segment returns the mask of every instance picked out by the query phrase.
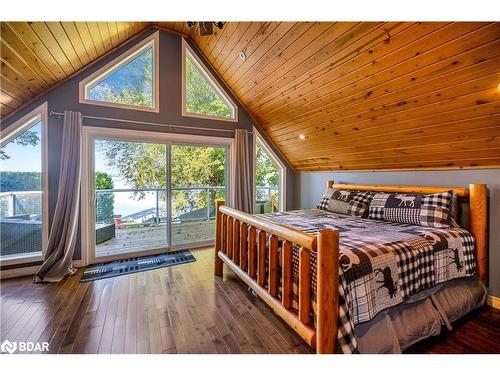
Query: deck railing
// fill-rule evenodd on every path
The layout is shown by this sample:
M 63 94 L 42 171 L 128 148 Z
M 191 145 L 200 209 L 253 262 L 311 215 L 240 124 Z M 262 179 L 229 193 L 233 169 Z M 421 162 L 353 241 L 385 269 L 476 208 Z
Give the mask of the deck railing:
M 207 204 L 205 210 L 204 220 L 211 220 L 215 219 L 215 206 L 211 204 L 217 199 L 215 196 L 211 199 L 211 192 L 225 190 L 226 186 L 201 186 L 199 187 L 178 187 L 172 188 L 172 192 L 179 191 L 184 191 L 189 192 L 193 191 L 202 192 L 207 195 Z M 145 193 L 150 192 L 155 193 L 155 217 L 157 221 L 160 217 L 160 193 L 166 193 L 166 189 L 153 188 L 155 189 L 102 189 L 96 190 L 96 199 L 98 194 L 111 193 Z M 280 190 L 276 187 L 268 186 L 257 186 L 256 188 L 258 197 L 262 197 L 267 201 L 272 202 L 272 195 Z M 183 219 L 183 221 L 195 221 L 201 219 L 197 218 L 195 219 Z
M 0 206 L 2 209 L 2 216 L 11 216 L 31 214 L 40 214 L 40 203 L 42 191 L 17 191 L 13 192 L 0 192 Z M 216 200 L 211 198 L 211 192 L 225 190 L 226 186 L 201 186 L 199 187 L 180 187 L 172 188 L 172 191 L 185 191 L 189 192 L 193 191 L 202 192 L 208 197 L 207 204 L 205 208 L 206 212 L 204 219 L 209 220 L 215 219 L 215 208 L 213 204 Z M 107 193 L 155 193 L 155 217 L 157 221 L 160 216 L 160 193 L 166 193 L 166 189 L 155 188 L 150 189 L 100 189 L 96 190 L 95 203 L 98 196 Z M 257 186 L 256 188 L 258 197 L 267 201 L 273 202 L 273 194 L 278 193 L 279 188 L 270 186 Z M 191 219 L 185 219 L 186 222 Z
M 35 215 L 39 216 L 41 213 L 41 203 L 42 191 L 15 191 L 13 192 L 0 192 L 0 211 L 2 217 L 10 217 L 20 215 Z

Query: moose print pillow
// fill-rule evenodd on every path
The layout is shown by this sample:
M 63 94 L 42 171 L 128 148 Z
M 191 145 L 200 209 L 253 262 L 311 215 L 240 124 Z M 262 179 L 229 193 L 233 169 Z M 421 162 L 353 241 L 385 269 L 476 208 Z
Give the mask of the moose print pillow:
M 316 208 L 336 213 L 344 214 L 352 216 L 365 217 L 371 200 L 375 193 L 371 192 L 367 192 L 346 190 L 340 190 L 328 188 L 323 196 L 321 202 Z
M 375 194 L 370 204 L 369 211 L 369 219 L 383 220 L 391 222 L 402 223 L 439 228 L 449 228 L 451 221 L 452 197 L 452 191 L 445 192 L 429 195 L 389 193 L 379 193 Z

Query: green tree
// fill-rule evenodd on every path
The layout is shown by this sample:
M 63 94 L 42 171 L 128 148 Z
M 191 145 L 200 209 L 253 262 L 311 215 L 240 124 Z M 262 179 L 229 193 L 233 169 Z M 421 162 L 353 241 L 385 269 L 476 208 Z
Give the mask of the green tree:
M 264 186 L 279 187 L 280 176 L 278 167 L 276 166 L 274 162 L 259 142 L 256 142 L 256 181 L 258 186 Z
M 103 192 L 101 193 L 97 193 L 96 200 L 96 222 L 112 222 L 114 213 L 114 194 L 110 192 Z M 96 171 L 95 174 L 95 190 L 106 190 L 113 189 L 113 182 L 111 176 L 107 173 Z
M 224 148 L 216 147 L 182 146 L 176 145 L 172 147 L 172 187 L 225 186 L 225 158 L 226 152 Z M 206 207 L 209 201 L 213 209 L 216 200 L 225 198 L 225 193 L 223 189 L 210 190 L 207 195 L 207 190 L 173 191 L 173 213 L 174 217 L 182 213 Z
M 230 107 L 223 101 L 221 96 L 205 78 L 197 67 L 193 63 L 190 58 L 186 55 L 186 111 L 190 113 L 194 113 L 212 116 L 229 118 L 231 115 Z
M 150 144 L 134 142 L 98 141 L 95 146 L 104 153 L 107 165 L 117 170 L 128 185 L 135 189 L 166 189 L 167 174 L 166 155 L 166 145 L 160 144 Z M 171 183 L 173 188 L 216 186 L 225 186 L 225 149 L 218 147 L 209 147 L 174 145 L 172 149 L 172 166 Z M 212 191 L 208 197 L 205 190 L 173 190 L 173 212 L 174 216 L 200 208 L 206 207 L 208 199 L 214 206 L 215 199 L 224 199 L 224 190 Z M 135 199 L 141 199 L 145 197 L 145 192 L 134 193 Z M 160 196 L 160 200 L 166 200 L 165 192 Z
M 133 64 L 126 65 L 119 70 L 125 69 L 127 74 L 120 74 L 124 77 L 117 77 L 112 75 L 89 90 L 90 99 L 100 100 L 115 103 L 147 107 L 153 107 L 153 75 L 152 71 L 153 51 L 151 49 L 146 51 L 135 60 Z
M 279 188 L 280 180 L 280 172 L 278 168 L 267 152 L 262 146 L 258 140 L 256 146 L 256 186 L 268 186 L 276 188 Z M 278 190 L 273 190 L 271 193 L 271 201 L 276 210 L 279 206 L 279 195 Z M 260 200 L 267 199 L 267 192 L 262 190 L 257 190 L 257 199 Z

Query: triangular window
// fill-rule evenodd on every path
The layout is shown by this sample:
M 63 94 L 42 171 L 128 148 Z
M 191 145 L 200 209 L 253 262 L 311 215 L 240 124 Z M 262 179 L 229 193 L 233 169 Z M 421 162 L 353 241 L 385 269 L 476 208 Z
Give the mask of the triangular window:
M 184 52 L 183 57 L 183 77 L 184 81 L 183 94 L 183 115 L 204 118 L 213 118 L 231 121 L 237 121 L 237 107 L 198 58 L 184 40 L 183 45 Z
M 101 69 L 85 80 L 80 83 L 80 101 L 85 103 L 152 111 L 158 111 L 157 89 L 157 44 L 158 36 L 154 34 Z

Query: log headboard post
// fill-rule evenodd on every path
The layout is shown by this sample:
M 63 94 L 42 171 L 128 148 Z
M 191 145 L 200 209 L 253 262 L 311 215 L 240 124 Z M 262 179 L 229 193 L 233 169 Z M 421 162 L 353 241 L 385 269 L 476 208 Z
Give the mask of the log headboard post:
M 477 267 L 477 272 L 482 282 L 488 287 L 489 282 L 488 255 L 488 223 L 487 192 L 487 188 L 486 184 L 470 184 L 469 187 L 470 219 L 470 229 L 475 239 L 475 255 Z
M 328 188 L 332 188 L 335 182 L 333 181 L 335 180 L 327 180 L 327 182 L 326 187 Z

